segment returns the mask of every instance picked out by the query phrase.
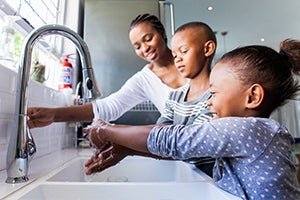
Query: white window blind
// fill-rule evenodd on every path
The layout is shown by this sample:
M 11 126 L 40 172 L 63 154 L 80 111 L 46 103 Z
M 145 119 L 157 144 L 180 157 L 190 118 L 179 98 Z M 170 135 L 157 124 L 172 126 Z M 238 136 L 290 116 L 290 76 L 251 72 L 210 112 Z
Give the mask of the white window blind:
M 35 28 L 37 28 L 43 25 L 52 23 L 55 24 L 60 23 L 61 19 L 62 0 L 10 0 L 6 3 L 15 11 L 14 15 L 18 15 L 22 17 L 29 22 L 30 26 L 31 25 Z

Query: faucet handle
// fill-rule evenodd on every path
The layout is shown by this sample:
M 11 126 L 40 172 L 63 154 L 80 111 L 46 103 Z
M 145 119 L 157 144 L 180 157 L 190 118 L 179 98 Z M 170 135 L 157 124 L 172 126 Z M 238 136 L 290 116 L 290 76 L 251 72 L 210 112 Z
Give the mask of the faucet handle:
M 95 99 L 101 96 L 101 93 L 100 92 L 94 83 L 94 81 L 89 77 L 87 77 L 85 81 L 84 90 L 84 96 L 83 96 L 86 102 L 88 102 L 93 99 Z
M 93 99 L 100 98 L 98 97 L 102 96 L 102 95 L 97 85 L 94 74 L 93 69 L 93 68 L 91 67 L 83 69 L 82 74 L 83 72 L 83 82 L 82 89 L 83 87 L 82 94 L 82 98 L 83 98 L 85 102 L 89 102 Z
M 27 128 L 27 150 L 29 163 L 31 161 L 33 157 L 37 150 L 36 147 L 36 145 L 33 138 L 31 133 L 28 127 Z
M 92 90 L 93 88 L 93 81 L 88 77 L 86 80 L 86 85 L 88 90 Z

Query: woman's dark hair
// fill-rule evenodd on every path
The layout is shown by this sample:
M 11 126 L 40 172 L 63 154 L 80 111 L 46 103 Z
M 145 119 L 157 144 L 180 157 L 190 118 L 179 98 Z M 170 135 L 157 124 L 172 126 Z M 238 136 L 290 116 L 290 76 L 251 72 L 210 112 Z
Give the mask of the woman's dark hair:
M 300 88 L 299 84 L 295 79 L 294 74 L 300 74 L 300 40 L 285 39 L 281 44 L 279 53 L 269 47 L 256 45 L 241 47 L 224 54 L 222 58 L 217 62 L 229 62 L 231 65 L 233 70 L 244 84 L 253 84 L 258 83 L 265 89 L 265 100 L 264 105 L 266 106 L 267 112 L 271 113 L 276 108 L 284 104 L 285 100 L 289 99 L 293 99 L 296 93 Z
M 141 14 L 136 17 L 136 18 L 132 20 L 130 25 L 129 32 L 137 25 L 141 23 L 146 22 L 150 24 L 157 32 L 161 34 L 161 35 L 164 39 L 167 44 L 167 41 L 166 32 L 164 27 L 160 20 L 154 15 L 146 13 L 147 14 Z

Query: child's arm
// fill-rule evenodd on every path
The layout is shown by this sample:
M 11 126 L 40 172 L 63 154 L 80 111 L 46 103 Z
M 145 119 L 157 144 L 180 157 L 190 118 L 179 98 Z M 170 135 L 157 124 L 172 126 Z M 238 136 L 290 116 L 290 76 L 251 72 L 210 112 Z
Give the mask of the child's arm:
M 89 135 L 86 137 L 88 137 L 92 144 L 94 144 L 97 148 L 101 148 L 102 146 L 107 144 L 107 142 L 110 142 L 118 144 L 137 151 L 142 152 L 149 153 L 147 146 L 147 139 L 150 132 L 153 127 L 158 125 L 137 126 L 121 125 L 108 125 L 101 128 L 97 127 L 84 128 L 86 129 L 82 130 Z

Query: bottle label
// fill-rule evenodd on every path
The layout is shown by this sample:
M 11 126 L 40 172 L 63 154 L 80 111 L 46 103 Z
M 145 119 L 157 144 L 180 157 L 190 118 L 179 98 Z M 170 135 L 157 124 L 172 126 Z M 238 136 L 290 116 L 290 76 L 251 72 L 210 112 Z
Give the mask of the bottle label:
M 71 85 L 72 83 L 72 68 L 68 67 L 63 67 L 62 72 L 63 76 L 62 79 L 62 83 L 64 84 Z

